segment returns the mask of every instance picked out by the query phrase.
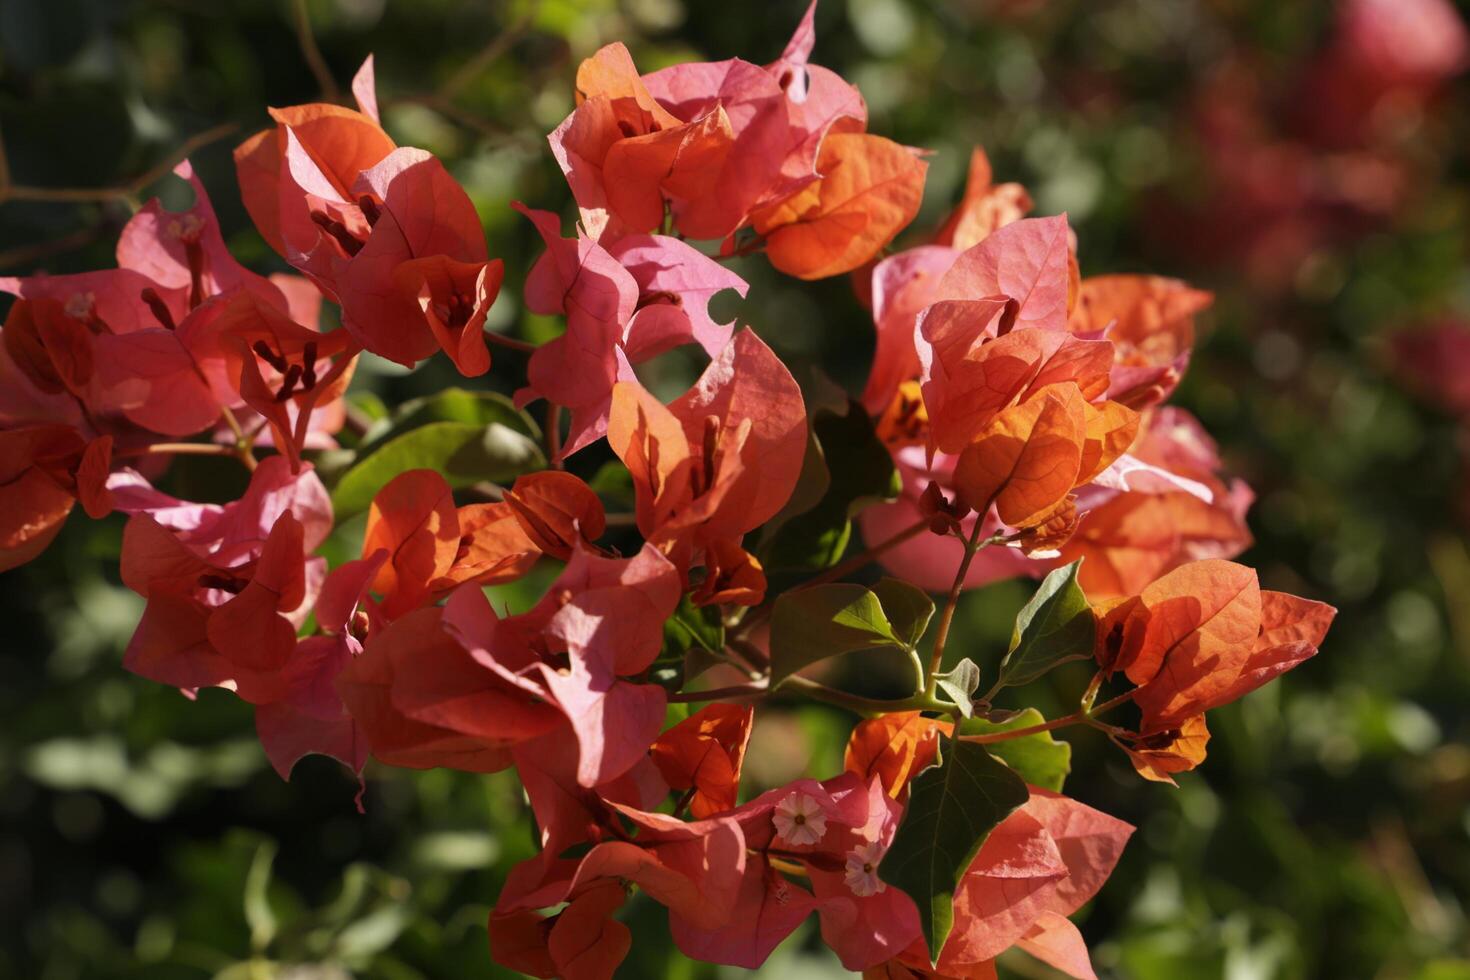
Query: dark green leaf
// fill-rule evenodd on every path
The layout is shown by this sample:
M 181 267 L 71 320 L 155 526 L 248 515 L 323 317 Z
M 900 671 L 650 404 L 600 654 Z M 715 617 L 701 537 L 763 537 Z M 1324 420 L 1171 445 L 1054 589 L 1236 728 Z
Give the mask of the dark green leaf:
M 894 634 L 902 644 L 909 648 L 916 647 L 922 638 L 935 609 L 933 601 L 926 592 L 906 582 L 893 578 L 883 578 L 871 590 L 877 595 Z
M 436 422 L 412 430 L 389 441 L 355 465 L 344 474 L 333 492 L 333 505 L 339 519 L 368 507 L 374 495 L 395 476 L 410 469 L 427 468 L 440 472 L 452 488 L 458 488 L 482 481 L 509 482 L 521 474 L 544 468 L 545 459 L 537 443 L 525 434 L 498 423 L 482 425 L 459 422 Z
M 992 754 L 1006 763 L 1027 783 L 1057 792 L 1061 792 L 1066 776 L 1070 773 L 1071 747 L 1069 743 L 1055 739 L 1050 731 L 986 745 Z M 962 734 L 986 734 L 1027 728 L 1044 723 L 1045 719 L 1038 709 L 1029 708 L 1019 712 L 1005 713 L 1005 717 L 972 718 L 962 723 Z
M 1081 559 L 1048 573 L 1035 593 L 1018 614 L 1009 650 L 1001 666 L 1001 681 L 1004 686 L 1025 684 L 1039 677 L 1062 662 L 1091 657 L 1094 645 L 1094 618 L 1087 600 L 1076 579 Z
M 761 549 L 769 569 L 822 569 L 838 562 L 851 536 L 851 518 L 869 504 L 896 497 L 902 485 L 888 449 L 877 438 L 870 418 L 860 404 L 850 400 L 844 415 L 824 409 L 815 413 L 811 423 L 812 439 L 803 468 L 803 500 L 815 498 L 814 503 L 799 512 L 790 504 L 784 520 L 767 533 Z
M 946 745 L 943 763 L 920 774 L 911 782 L 908 809 L 878 872 L 884 881 L 906 892 L 916 903 L 931 959 L 935 963 L 953 926 L 953 896 L 964 874 L 989 834 L 1003 819 L 1028 799 L 1029 793 L 1019 776 L 976 743 L 955 741 Z
M 435 395 L 406 402 L 388 419 L 382 420 L 365 434 L 360 449 L 363 454 L 369 453 L 403 433 L 437 422 L 457 422 L 481 426 L 498 423 L 539 442 L 541 435 L 540 429 L 527 413 L 515 407 L 510 399 L 500 393 L 450 388 Z
M 848 583 L 831 583 L 785 593 L 775 603 L 771 623 L 772 686 L 813 663 L 829 657 L 859 650 L 887 647 L 903 648 L 903 644 L 895 635 L 878 597 L 871 591 L 859 585 Z

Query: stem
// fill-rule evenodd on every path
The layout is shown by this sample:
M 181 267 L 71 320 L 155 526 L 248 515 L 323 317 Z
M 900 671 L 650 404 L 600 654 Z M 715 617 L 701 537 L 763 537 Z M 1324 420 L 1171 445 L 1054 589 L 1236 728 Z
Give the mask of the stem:
M 925 710 L 947 712 L 954 706 L 939 701 L 925 693 L 920 693 L 908 698 L 893 700 L 874 699 L 847 693 L 799 676 L 789 676 L 781 682 L 780 687 L 799 691 L 815 700 L 847 708 L 862 715 L 875 715 L 901 711 Z
M 134 449 L 120 451 L 114 454 L 116 458 L 128 458 L 154 454 L 203 455 L 237 456 L 237 452 L 234 448 L 226 445 L 210 443 L 166 443 L 157 443 Z
M 538 349 L 538 345 L 512 338 L 490 330 L 484 330 L 483 335 L 487 343 L 500 346 L 523 353 L 532 353 Z
M 1081 710 L 1044 723 L 1024 728 L 986 734 L 960 736 L 961 740 L 984 744 L 1018 739 L 1078 724 L 1093 724 L 1095 717 L 1132 699 L 1136 691 L 1129 691 L 1089 710 Z
M 689 692 L 683 691 L 671 694 L 667 699 L 671 702 L 693 702 L 730 700 L 762 696 L 769 691 L 767 682 L 763 679 L 756 682 L 706 690 Z
M 221 415 L 236 438 L 236 454 L 249 471 L 253 472 L 257 466 L 257 462 L 253 452 L 255 438 L 259 431 L 248 436 L 244 432 L 234 412 L 227 406 L 221 405 Z
M 506 53 L 524 34 L 532 23 L 539 9 L 540 0 L 533 0 L 521 17 L 495 37 L 484 47 L 467 61 L 448 79 L 441 86 L 437 94 L 441 98 L 447 100 L 452 99 L 495 61 Z
M 968 571 L 975 555 L 982 546 L 979 540 L 983 522 L 978 516 L 971 534 L 964 542 L 965 552 L 957 571 L 938 626 L 928 672 L 927 686 L 933 688 L 933 675 L 939 671 L 952 622 Z
M 341 93 L 333 76 L 326 64 L 313 32 L 305 0 L 293 0 L 294 25 L 302 55 L 318 84 L 325 102 L 336 103 L 340 101 Z

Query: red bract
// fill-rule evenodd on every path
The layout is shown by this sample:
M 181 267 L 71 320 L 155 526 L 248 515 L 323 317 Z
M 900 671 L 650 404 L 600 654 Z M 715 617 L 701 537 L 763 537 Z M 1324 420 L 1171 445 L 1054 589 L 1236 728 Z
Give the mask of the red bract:
M 770 519 L 786 503 L 799 477 L 806 440 L 805 411 L 798 386 L 767 346 L 748 329 L 740 332 L 710 365 L 693 388 L 666 407 L 635 382 L 622 382 L 615 388 L 608 437 L 611 446 L 631 472 L 637 494 L 637 522 L 640 530 L 687 572 L 702 549 L 715 547 L 717 542 L 738 545 L 742 536 Z M 732 567 L 732 552 L 717 552 L 712 572 Z M 734 566 L 749 565 L 737 559 Z
M 500 260 L 489 261 L 479 220 L 471 201 L 438 160 L 423 150 L 397 147 L 371 116 L 336 106 L 317 104 L 271 110 L 277 126 L 254 135 L 234 151 L 246 207 L 265 239 L 342 307 L 343 325 L 363 348 L 410 366 L 441 348 L 464 374 L 481 374 L 490 366 L 481 330 L 504 273 Z M 368 76 L 361 76 L 360 95 L 369 96 Z
M 132 514 L 124 533 L 121 575 L 124 583 L 148 600 L 143 617 L 125 655 L 125 666 L 142 676 L 187 690 L 224 685 L 254 704 L 281 699 L 287 687 L 284 668 L 295 650 L 297 629 L 307 617 L 324 572 L 324 562 L 306 557 L 324 538 L 332 518 L 323 487 L 309 468 L 293 477 L 284 457 L 263 461 L 242 500 L 224 507 L 189 505 L 139 487 L 121 486 L 113 492 L 118 509 Z
M 536 349 L 527 368 L 528 386 L 515 395 L 520 405 L 541 397 L 571 409 L 570 431 L 562 453 L 572 454 L 605 434 L 614 383 L 636 380 L 632 366 L 680 345 L 697 342 L 711 358 L 717 356 L 730 340 L 733 323 L 716 324 L 707 311 L 712 295 L 729 288 L 744 296 L 748 287 L 743 280 L 683 242 L 666 236 L 629 235 L 606 249 L 586 237 L 560 239 L 560 222 L 552 213 L 516 207 L 536 224 L 548 250 L 533 266 L 525 287 L 527 305 L 533 312 L 566 316 L 567 333 Z
M 106 487 L 112 443 L 110 435 L 87 442 L 75 429 L 61 425 L 40 424 L 0 431 L 0 515 L 0 572 L 24 564 L 42 552 L 56 535 L 78 499 L 89 516 L 100 519 L 113 509 L 113 499 Z

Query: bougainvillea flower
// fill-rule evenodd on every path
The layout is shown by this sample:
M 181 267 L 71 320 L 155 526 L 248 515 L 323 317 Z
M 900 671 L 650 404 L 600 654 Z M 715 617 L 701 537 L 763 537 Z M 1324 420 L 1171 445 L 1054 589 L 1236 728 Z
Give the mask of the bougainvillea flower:
M 972 150 L 963 196 L 934 237 L 935 244 L 963 251 L 977 244 L 997 230 L 1022 219 L 1032 209 L 1032 200 L 1023 186 L 1016 183 L 994 184 L 992 167 L 983 148 L 977 147 Z
M 141 676 L 187 690 L 212 686 L 229 687 L 245 700 L 257 703 L 279 699 L 284 694 L 286 679 L 283 668 L 295 649 L 297 628 L 309 612 L 325 566 L 319 559 L 306 560 L 304 525 L 288 509 L 274 521 L 265 540 L 235 561 L 229 548 L 205 554 L 146 512 L 133 515 L 124 531 L 121 566 L 122 581 L 149 602 L 125 655 L 124 666 Z
M 350 382 L 357 346 L 344 330 L 324 334 L 295 322 L 288 314 L 248 292 L 214 300 L 196 312 L 179 328 L 179 337 L 198 367 L 195 372 L 210 381 L 217 405 L 243 404 L 269 422 L 274 446 L 296 461 L 305 442 L 307 420 L 315 407 L 339 400 Z
M 630 235 L 616 241 L 607 250 L 631 275 L 637 286 L 637 303 L 624 328 L 621 345 L 630 363 L 637 364 L 683 344 L 696 343 L 711 357 L 717 356 L 732 337 L 734 320 L 717 324 L 708 311 L 709 302 L 715 294 L 730 288 L 743 298 L 748 290 L 748 283 L 725 267 L 677 238 L 655 235 Z
M 1204 714 L 1183 720 L 1177 728 L 1164 730 L 1145 736 L 1112 735 L 1112 740 L 1125 751 L 1137 772 L 1146 780 L 1176 785 L 1173 774 L 1194 769 L 1204 761 L 1210 736 Z
M 620 882 L 599 880 L 571 899 L 562 911 L 544 917 L 529 909 L 491 915 L 488 926 L 492 958 L 500 965 L 535 977 L 577 980 L 610 980 L 631 947 L 632 937 L 628 926 L 610 917 L 628 898 L 624 886 Z
M 448 570 L 429 582 L 429 591 L 437 596 L 470 581 L 485 586 L 513 581 L 525 575 L 540 556 L 542 551 L 527 534 L 510 505 L 502 503 L 464 505 L 456 510 L 459 540 L 454 559 Z
M 551 213 L 514 206 L 534 222 L 548 249 L 532 268 L 525 285 L 526 307 L 534 312 L 567 317 L 567 332 L 538 348 L 529 361 L 527 387 L 516 393 L 518 405 L 542 396 L 570 410 L 571 418 L 563 455 L 570 455 L 605 434 L 613 384 L 634 379 L 631 366 L 685 343 L 698 343 L 713 359 L 729 344 L 734 321 L 716 324 L 707 311 L 711 296 L 727 288 L 745 296 L 746 282 L 677 238 L 633 234 L 604 248 L 583 234 L 575 239 L 561 239 L 559 219 Z
M 1025 219 L 1003 226 L 960 255 L 943 277 L 936 291 L 939 299 L 975 300 L 995 296 L 1009 297 L 1017 303 L 1014 326 L 1054 330 L 1065 330 L 1075 287 L 1075 263 L 1072 257 L 1072 236 L 1065 215 L 1052 217 Z
M 921 386 L 930 442 L 939 452 L 960 453 L 1003 410 L 1050 384 L 1071 382 L 1082 400 L 1089 401 L 1106 392 L 1114 354 L 1108 341 L 1083 340 L 1057 330 L 1013 329 L 1019 305 L 1008 297 L 995 297 L 981 300 L 942 301 L 929 306 L 919 317 L 914 340 L 922 369 Z
M 1253 569 L 1220 559 L 1187 563 L 1162 577 L 1134 597 L 1115 601 L 1099 621 L 1099 661 L 1105 671 L 1122 671 L 1137 687 L 1133 697 L 1143 713 L 1139 732 L 1146 735 L 1176 728 L 1209 709 L 1233 701 L 1315 654 L 1336 612 L 1330 605 L 1260 589 Z
M 480 331 L 504 273 L 499 261 L 488 261 L 481 224 L 468 196 L 437 159 L 423 150 L 396 147 L 371 116 L 340 107 L 316 104 L 271 111 L 278 127 L 258 133 L 235 150 L 236 165 L 247 209 L 268 242 L 342 306 L 342 323 L 362 347 L 410 367 L 442 348 L 463 372 L 481 374 L 490 364 Z
M 596 494 L 581 478 L 562 471 L 549 470 L 518 477 L 513 487 L 504 493 L 504 502 L 511 510 L 526 536 L 544 553 L 566 561 L 579 543 L 590 543 L 601 537 L 606 527 L 605 509 Z
M 639 529 L 687 569 L 693 548 L 709 540 L 738 538 L 769 520 L 787 501 L 799 476 L 806 443 L 805 409 L 798 386 L 776 355 L 749 328 L 738 333 L 689 391 L 665 407 L 635 383 L 621 383 L 615 388 L 608 442 L 632 473 L 637 499 L 637 517 Z
M 689 238 L 704 240 L 724 239 L 745 223 L 752 209 L 782 185 L 782 169 L 798 135 L 793 131 L 790 104 L 777 79 L 764 69 L 736 58 L 720 62 L 672 65 L 643 79 L 653 95 L 691 128 L 717 120 L 724 143 L 706 154 L 705 180 L 719 191 L 710 194 L 672 193 L 668 195 L 674 227 Z
M 830 133 L 822 142 L 817 162 L 820 179 L 755 213 L 751 219 L 756 232 L 765 238 L 768 258 L 778 270 L 801 279 L 819 279 L 851 271 L 871 259 L 914 219 L 921 201 L 927 165 L 914 151 L 879 136 L 863 133 Z
M 1066 918 L 1092 898 L 1109 876 L 1133 830 L 1132 826 L 1060 795 L 1031 786 L 1029 800 L 992 831 L 962 879 L 955 896 L 954 928 L 937 963 L 942 974 L 964 976 L 970 965 L 988 962 L 1015 944 L 1072 976 L 1094 978 L 1080 935 Z
M 1183 410 L 1164 406 L 1148 413 L 1148 426 L 1120 463 L 1132 459 L 1151 468 L 1127 477 L 1137 492 L 1092 489 L 1075 534 L 1062 549 L 1063 561 L 1085 558 L 1078 577 L 1088 595 L 1098 599 L 1135 594 L 1166 572 L 1186 562 L 1208 558 L 1231 558 L 1247 548 L 1252 539 L 1244 518 L 1254 496 L 1248 487 L 1238 479 L 1227 484 L 1216 475 L 1221 465 L 1215 445 L 1196 420 Z
M 1066 382 L 1044 387 L 1025 400 L 997 414 L 961 453 L 954 472 L 954 485 L 962 501 L 981 513 L 994 505 L 1002 522 L 1013 527 L 1028 527 L 1048 517 L 1075 487 L 1088 482 L 1120 456 L 1136 435 L 1138 420 L 1135 412 L 1110 401 L 1096 407 L 1085 400 L 1077 384 Z
M 816 3 L 812 1 L 779 59 L 765 67 L 787 96 L 790 125 L 789 147 L 785 151 L 781 174 L 783 183 L 772 196 L 777 197 L 798 189 L 818 177 L 816 160 L 823 138 L 832 132 L 862 132 L 866 129 L 867 107 L 859 91 L 830 69 L 810 63 L 816 40 L 814 22 Z
M 227 249 L 217 219 L 205 188 L 186 159 L 175 167 L 172 174 L 188 183 L 195 197 L 189 208 L 175 212 L 166 209 L 158 198 L 149 201 L 128 222 L 121 233 L 116 250 L 118 267 L 140 273 L 152 281 L 161 300 L 168 294 L 161 290 L 187 290 L 187 308 L 192 310 L 208 298 L 242 289 L 255 293 L 285 312 L 290 308 L 289 299 L 276 280 L 255 274 L 238 263 Z
M 311 222 L 314 209 L 323 225 L 362 217 L 341 205 L 354 200 L 349 196 L 361 173 L 377 164 L 397 147 L 373 117 L 336 105 L 320 103 L 269 110 L 276 125 L 255 134 L 235 148 L 234 157 L 243 202 L 259 232 L 274 249 L 294 264 L 293 254 L 310 251 L 317 244 L 314 236 L 299 235 Z M 318 188 L 304 188 L 293 179 L 287 164 L 288 131 L 313 162 L 332 192 L 322 196 L 323 203 L 314 202 L 307 194 L 317 195 Z
M 359 723 L 374 757 L 388 764 L 414 768 L 445 767 L 474 772 L 495 772 L 512 765 L 512 747 L 563 725 L 563 714 L 538 696 L 539 689 L 520 681 L 520 675 L 536 658 L 524 645 L 510 641 L 493 644 L 493 654 L 486 648 L 468 649 L 445 624 L 449 614 L 441 607 L 427 607 L 409 612 L 371 635 L 362 652 L 339 674 L 336 687 L 353 718 Z
M 680 599 L 678 571 L 655 549 L 647 545 L 633 558 L 620 559 L 597 556 L 578 544 L 566 568 L 539 603 L 523 615 L 502 619 L 495 614 L 476 585 L 455 590 L 446 609 L 446 626 L 472 659 L 537 702 L 547 705 L 570 726 L 577 752 L 575 772 L 581 786 L 591 787 L 620 776 L 645 757 L 663 722 L 667 694 L 660 686 L 624 680 L 644 673 L 662 646 L 663 626 Z
M 106 486 L 111 458 L 112 437 L 105 436 L 89 441 L 69 425 L 40 424 L 0 430 L 0 547 L 0 572 L 30 561 L 51 543 L 78 499 L 90 517 L 101 518 L 113 509 L 114 501 Z
M 876 777 L 891 797 L 900 798 L 911 779 L 937 760 L 941 736 L 948 733 L 950 726 L 944 722 L 924 717 L 918 711 L 889 713 L 880 717 L 859 722 L 850 735 L 845 754 L 845 769 L 861 778 L 865 784 Z
M 688 792 L 688 811 L 698 820 L 735 808 L 742 762 L 751 731 L 754 710 L 747 705 L 710 704 L 663 733 L 650 747 L 650 754 L 670 788 L 677 792 Z
M 303 549 L 313 551 L 326 539 L 334 524 L 329 494 L 314 470 L 309 465 L 294 473 L 285 457 L 271 456 L 261 460 L 241 497 L 224 505 L 202 504 L 180 500 L 155 489 L 135 471 L 123 469 L 111 475 L 107 484 L 118 510 L 129 515 L 147 514 L 174 535 L 192 551 L 211 560 L 231 565 L 255 558 L 280 516 L 288 512 L 303 525 Z
M 496 906 L 495 915 L 511 914 L 521 909 L 550 907 L 575 898 L 610 880 L 633 885 L 695 927 L 712 928 L 729 921 L 735 913 L 739 883 L 746 869 L 746 847 L 740 824 L 728 817 L 689 822 L 615 803 L 612 810 L 634 830 L 595 844 L 580 857 L 549 861 L 533 858 L 514 871 Z M 534 872 L 534 878 L 516 874 L 523 869 Z
M 868 803 L 862 824 L 836 827 L 824 838 L 823 849 L 840 863 L 807 861 L 806 865 L 814 894 L 820 903 L 818 910 L 823 940 L 834 950 L 845 968 L 855 971 L 867 969 L 900 954 L 920 936 L 919 914 L 912 899 L 900 889 L 885 886 L 878 875 L 882 859 L 896 832 L 904 808 L 886 792 L 879 779 L 872 779 L 857 797 Z
M 376 493 L 369 508 L 363 546 L 364 557 L 383 549 L 389 558 L 379 569 L 370 587 L 381 596 L 383 614 L 392 620 L 423 604 L 429 597 L 431 584 L 449 572 L 459 551 L 461 537 L 458 518 L 450 489 L 443 477 L 433 470 L 419 469 L 401 473 Z
M 483 334 L 486 318 L 497 296 L 504 277 L 504 264 L 498 259 L 487 262 L 463 262 L 441 254 L 401 262 L 393 271 L 394 282 L 399 292 L 415 301 L 434 339 L 463 375 L 472 377 L 484 374 L 490 368 L 490 356 Z
M 762 794 L 730 814 L 742 827 L 747 855 L 739 876 L 734 911 L 724 923 L 702 924 L 682 909 L 674 909 L 669 920 L 675 944 L 687 955 L 709 961 L 754 969 L 821 904 L 810 891 L 785 876 L 794 860 L 806 869 L 819 865 L 832 869 L 842 866 L 840 849 L 853 837 L 852 828 L 866 828 L 873 808 L 872 785 L 849 773 L 823 782 L 805 778 Z
M 1192 288 L 1178 280 L 1154 276 L 1117 275 L 1084 278 L 1067 327 L 1075 334 L 1105 336 L 1114 345 L 1115 357 L 1108 396 L 1138 410 L 1167 399 L 1186 371 L 1195 336 L 1194 317 L 1213 303 L 1213 294 Z
M 936 301 L 938 283 L 959 253 L 947 246 L 929 245 L 906 250 L 884 259 L 874 266 L 871 277 L 871 306 L 877 337 L 872 369 L 861 398 L 870 415 L 881 416 L 894 404 L 901 386 L 920 377 L 922 367 L 915 345 L 915 320 L 922 311 Z
M 328 575 L 317 597 L 314 612 L 318 634 L 300 640 L 282 668 L 287 677 L 282 698 L 256 704 L 255 717 L 257 734 L 270 762 L 282 779 L 288 779 L 297 761 L 310 753 L 333 757 L 357 774 L 361 772 L 368 754 L 368 743 L 359 723 L 348 713 L 335 684 L 337 677 L 362 650 L 361 638 L 368 633 L 373 617 L 367 588 L 388 554 L 380 550 L 372 558 L 346 562 Z M 365 611 L 359 621 L 359 608 Z

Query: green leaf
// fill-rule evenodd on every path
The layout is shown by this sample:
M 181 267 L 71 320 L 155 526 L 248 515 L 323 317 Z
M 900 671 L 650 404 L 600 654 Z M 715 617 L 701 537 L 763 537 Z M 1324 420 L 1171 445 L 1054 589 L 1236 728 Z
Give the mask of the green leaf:
M 376 424 L 365 435 L 360 448 L 364 454 L 369 453 L 390 440 L 406 432 L 437 422 L 457 422 L 482 426 L 498 423 L 539 442 L 542 432 L 528 414 L 517 408 L 509 398 L 497 392 L 473 391 L 460 388 L 449 388 L 434 395 L 404 402 L 391 417 Z
M 901 480 L 889 452 L 877 437 L 871 420 L 860 404 L 849 400 L 845 414 L 820 409 L 811 420 L 811 436 L 796 497 L 807 506 L 797 511 L 794 501 L 765 533 L 760 550 L 768 568 L 775 570 L 828 568 L 840 559 L 851 537 L 851 518 L 871 503 L 894 499 L 901 490 Z
M 894 634 L 905 647 L 911 649 L 917 646 L 924 634 L 935 608 L 934 602 L 926 592 L 906 582 L 893 578 L 883 578 L 871 590 L 877 595 Z
M 936 962 L 953 925 L 953 896 L 963 876 L 989 834 L 1005 817 L 1028 800 L 1029 792 L 1019 776 L 976 743 L 956 741 L 947 744 L 942 764 L 924 771 L 911 782 L 908 808 L 878 871 L 884 881 L 908 894 L 916 903 L 932 962 Z
M 276 849 L 275 841 L 263 840 L 256 848 L 246 875 L 243 897 L 243 910 L 246 923 L 250 930 L 251 947 L 257 953 L 263 952 L 274 938 L 277 930 L 277 920 L 270 904 L 268 895 Z
M 499 423 L 486 425 L 458 422 L 435 422 L 412 430 L 390 440 L 356 464 L 344 474 L 333 492 L 333 507 L 339 519 L 367 508 L 375 494 L 394 477 L 410 469 L 427 468 L 440 472 L 452 488 L 460 488 L 482 481 L 509 482 L 521 474 L 544 468 L 545 458 L 536 442 L 523 433 Z
M 1031 735 L 986 745 L 991 754 L 1008 764 L 1026 783 L 1057 792 L 1061 792 L 1066 776 L 1070 773 L 1071 747 L 1068 742 L 1056 740 L 1051 732 L 1042 732 Z M 963 722 L 960 729 L 962 734 L 989 734 L 1032 727 L 1043 723 L 1046 719 L 1037 708 L 1028 708 L 1000 720 L 976 717 Z
M 979 668 L 968 656 L 955 665 L 948 673 L 935 675 L 938 687 L 947 694 L 965 717 L 969 718 L 973 713 L 973 696 L 979 685 L 981 677 Z
M 686 595 L 681 600 L 673 615 L 663 624 L 664 640 L 660 653 L 650 669 L 649 680 L 673 692 L 679 690 L 687 679 L 697 675 L 701 671 L 688 669 L 690 651 L 696 651 L 707 656 L 724 649 L 724 627 L 717 607 L 699 607 Z M 696 667 L 704 662 L 704 658 L 698 658 Z
M 1036 679 L 1061 663 L 1091 657 L 1094 645 L 1094 618 L 1087 600 L 1076 579 L 1081 563 L 1081 559 L 1048 573 L 1035 593 L 1018 614 L 1009 650 L 1001 665 L 1000 686 L 1021 685 Z
M 878 596 L 862 586 L 850 583 L 831 583 L 785 593 L 776 600 L 771 621 L 771 683 L 773 687 L 789 676 L 822 659 L 859 650 L 887 647 L 904 648 L 886 617 Z

